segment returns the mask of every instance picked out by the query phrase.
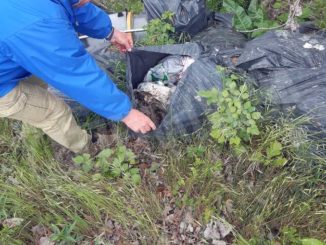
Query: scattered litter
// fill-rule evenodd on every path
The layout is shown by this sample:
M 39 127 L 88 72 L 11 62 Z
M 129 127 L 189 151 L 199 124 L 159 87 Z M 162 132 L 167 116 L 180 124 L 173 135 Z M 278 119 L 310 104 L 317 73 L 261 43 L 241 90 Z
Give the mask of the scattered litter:
M 218 241 L 220 242 L 224 242 L 223 239 L 231 233 L 233 229 L 232 226 L 224 221 L 220 220 L 212 220 L 206 227 L 203 234 L 205 239 L 210 240 L 216 241 L 216 244 L 224 244 L 222 243 L 217 243 Z
M 21 225 L 24 220 L 25 219 L 19 218 L 10 218 L 8 219 L 7 219 L 0 223 L 3 226 L 10 228 L 14 228 L 20 225 Z
M 41 245 L 55 245 L 55 243 L 51 241 L 48 237 L 41 237 L 38 244 Z

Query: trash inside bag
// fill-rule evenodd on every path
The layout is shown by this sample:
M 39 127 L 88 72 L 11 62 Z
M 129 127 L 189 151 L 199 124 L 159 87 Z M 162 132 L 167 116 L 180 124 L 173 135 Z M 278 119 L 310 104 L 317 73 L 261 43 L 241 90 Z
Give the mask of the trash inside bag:
M 208 24 L 208 20 L 207 16 L 205 0 L 164 0 L 166 1 L 158 0 L 143 0 L 144 4 L 147 15 L 149 21 L 156 18 L 160 18 L 164 12 L 170 11 L 174 13 L 173 24 L 177 32 L 186 32 L 190 34 L 190 35 L 194 35 L 205 28 Z
M 165 108 L 166 109 L 169 103 L 171 96 L 175 90 L 175 88 L 172 88 L 164 85 L 151 82 L 142 82 L 138 87 L 136 91 L 140 94 L 147 94 L 151 96 L 161 103 L 163 108 Z
M 144 80 L 146 82 L 150 82 L 159 84 L 167 86 L 175 86 L 189 66 L 194 62 L 194 59 L 188 56 L 184 56 L 172 55 L 164 59 L 157 65 L 149 70 Z
M 137 48 L 127 55 L 127 76 L 130 94 L 136 107 L 142 111 L 152 119 L 156 124 L 158 129 L 151 134 L 158 137 L 182 135 L 194 132 L 203 126 L 206 111 L 213 109 L 207 103 L 198 96 L 199 91 L 215 88 L 222 89 L 222 83 L 216 69 L 216 64 L 209 59 L 201 57 L 203 50 L 200 45 L 193 43 L 161 46 L 153 47 L 147 47 Z M 174 60 L 177 56 L 179 60 L 187 58 L 186 65 L 182 69 L 173 69 L 178 72 L 183 71 L 181 76 L 174 87 L 161 85 L 151 81 L 151 87 L 154 83 L 161 91 L 165 88 L 164 101 L 169 96 L 167 107 L 161 102 L 162 98 L 156 97 L 149 93 L 139 93 L 139 88 L 145 87 L 149 86 L 147 81 L 144 82 L 145 78 L 150 70 L 170 59 Z
M 163 115 L 158 117 L 150 113 L 154 119 L 153 119 L 156 124 L 160 124 L 164 117 L 170 104 L 170 101 L 178 83 L 181 79 L 184 74 L 189 67 L 195 60 L 189 56 L 176 55 L 172 55 L 165 58 L 147 72 L 144 79 L 144 82 L 140 83 L 137 88 L 134 92 L 136 96 L 137 105 L 146 111 L 145 105 L 149 104 L 148 105 L 156 114 Z M 152 108 L 156 108 L 155 110 Z
M 272 104 L 278 106 L 288 114 L 290 108 L 297 116 L 306 115 L 312 118 L 314 128 L 325 131 L 326 127 L 326 39 L 321 35 L 314 34 L 309 35 L 298 33 L 294 33 L 287 31 L 273 31 L 266 34 L 247 43 L 240 56 L 237 62 L 237 67 L 247 71 L 250 76 L 255 80 L 259 88 L 266 93 Z

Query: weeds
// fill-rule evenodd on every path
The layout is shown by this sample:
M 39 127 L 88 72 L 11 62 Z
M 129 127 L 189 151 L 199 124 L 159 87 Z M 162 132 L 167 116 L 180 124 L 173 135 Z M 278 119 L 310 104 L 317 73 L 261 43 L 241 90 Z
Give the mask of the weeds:
M 149 22 L 146 28 L 147 32 L 147 33 L 143 41 L 142 40 L 142 45 L 149 46 L 157 45 L 174 44 L 175 40 L 170 36 L 175 32 L 175 29 L 172 24 L 171 25 L 173 19 L 174 13 L 170 12 L 165 12 L 160 19 L 154 19 Z
M 223 91 L 219 91 L 216 89 L 199 93 L 202 97 L 206 98 L 208 104 L 212 104 L 218 107 L 216 111 L 209 116 L 209 119 L 212 124 L 211 136 L 218 141 L 218 143 L 223 144 L 227 142 L 234 146 L 240 147 L 244 147 L 244 143 L 249 141 L 252 136 L 261 134 L 257 126 L 257 120 L 261 119 L 261 114 L 257 111 L 250 98 L 249 89 L 245 83 L 239 84 L 241 79 L 238 75 L 228 72 L 225 68 L 219 67 L 217 68 L 222 79 L 223 87 Z
M 132 240 L 137 238 L 139 230 L 145 238 L 150 240 L 156 237 L 158 232 L 153 220 L 157 220 L 162 213 L 160 205 L 146 186 L 132 187 L 129 181 L 120 180 L 116 183 L 110 183 L 105 180 L 93 180 L 90 175 L 68 166 L 60 165 L 53 160 L 50 148 L 47 140 L 40 132 L 24 127 L 23 132 L 24 137 L 13 135 L 7 120 L 1 120 L 0 126 L 3 130 L 1 136 L 2 146 L 8 146 L 7 151 L 12 153 L 9 157 L 1 150 L 1 170 L 5 165 L 8 169 L 6 173 L 0 171 L 0 187 L 1 191 L 0 200 L 0 220 L 14 217 L 23 218 L 24 222 L 20 226 L 13 229 L 0 229 L 0 236 L 3 242 L 18 240 L 10 244 L 33 243 L 32 228 L 40 224 L 45 227 L 52 227 L 52 234 L 61 234 L 67 231 L 75 239 L 82 235 L 84 240 L 93 239 L 100 234 L 109 220 L 113 220 L 124 229 L 123 238 Z M 73 229 L 68 229 L 71 224 L 75 224 Z M 16 146 L 18 154 L 14 154 Z M 53 228 L 54 226 L 58 227 L 60 231 Z
M 135 184 L 140 184 L 141 180 L 139 169 L 134 167 L 135 163 L 135 156 L 133 152 L 129 150 L 124 146 L 120 146 L 115 149 L 108 149 L 102 150 L 93 160 L 89 154 L 84 154 L 76 157 L 72 160 L 78 165 L 81 166 L 82 170 L 87 173 L 91 172 L 93 170 L 100 173 L 93 174 L 92 177 L 93 180 L 99 180 L 103 177 L 110 179 L 122 178 L 126 181 Z
M 325 14 L 326 8 L 326 2 L 322 0 L 314 0 L 311 7 L 312 11 L 310 12 L 312 15 L 312 17 L 318 27 L 324 29 L 326 28 L 326 22 L 324 12 Z

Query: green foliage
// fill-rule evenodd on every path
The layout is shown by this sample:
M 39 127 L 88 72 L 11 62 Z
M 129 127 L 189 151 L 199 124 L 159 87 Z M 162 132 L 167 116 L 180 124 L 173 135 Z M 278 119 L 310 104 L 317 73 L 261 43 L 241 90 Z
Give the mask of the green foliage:
M 135 184 L 139 184 L 141 182 L 141 178 L 140 173 L 138 168 L 134 167 L 135 163 L 135 156 L 133 152 L 129 150 L 124 146 L 120 146 L 113 150 L 111 149 L 106 149 L 102 151 L 93 159 L 89 154 L 85 154 L 75 157 L 73 160 L 75 164 L 80 166 L 82 170 L 88 173 L 92 171 L 94 172 L 93 177 L 94 180 L 98 180 L 104 177 L 113 179 L 122 178 Z
M 278 141 L 276 140 L 271 142 L 267 142 L 266 145 L 255 147 L 257 148 L 251 148 L 249 160 L 252 162 L 255 162 L 262 163 L 267 166 L 269 165 L 277 167 L 281 167 L 285 165 L 288 161 L 283 155 L 284 146 Z
M 282 230 L 281 240 L 282 244 L 301 245 L 325 245 L 325 243 L 317 239 L 311 238 L 301 238 L 298 233 L 296 229 L 291 227 L 284 227 Z
M 175 33 L 175 29 L 172 24 L 171 25 L 173 19 L 174 13 L 170 12 L 165 12 L 162 16 L 161 18 L 154 19 L 150 21 L 146 27 L 147 33 L 143 41 L 142 42 L 143 45 L 148 46 L 158 45 L 173 44 L 175 43 L 175 40 L 170 36 Z
M 325 243 L 317 239 L 311 238 L 303 238 L 305 239 L 301 239 L 301 241 L 302 245 L 325 245 Z
M 223 4 L 223 0 L 207 0 L 207 5 L 208 9 L 212 10 L 213 11 L 220 11 L 222 8 Z M 237 0 L 237 4 L 247 10 L 250 4 L 250 0 Z
M 250 4 L 247 10 L 240 5 L 240 4 L 233 0 L 223 0 L 223 11 L 234 14 L 233 21 L 233 25 L 238 31 L 249 32 L 251 37 L 256 37 L 262 34 L 267 31 L 265 29 L 277 27 L 279 24 L 275 21 L 269 20 L 266 13 L 260 5 L 258 0 L 251 0 Z
M 290 7 L 288 4 L 283 4 L 285 3 L 281 0 L 276 0 L 272 6 L 272 10 L 273 10 L 275 16 L 275 20 L 276 20 L 280 23 L 284 23 L 288 20 Z M 311 20 L 312 14 L 313 16 L 311 5 L 310 3 L 302 2 L 302 14 L 299 16 L 295 17 L 295 20 L 298 22 L 302 22 L 306 21 Z
M 223 4 L 223 0 L 207 0 L 207 5 L 208 9 L 212 10 L 213 11 L 219 11 L 221 8 Z
M 74 224 L 67 224 L 62 227 L 62 229 L 60 229 L 60 227 L 56 225 L 53 225 L 51 226 L 53 234 L 50 236 L 50 240 L 56 242 L 56 244 L 60 245 L 71 244 L 76 244 L 80 239 L 81 238 L 76 236 L 73 232 L 75 228 L 76 222 L 72 223 Z
M 218 67 L 219 72 L 221 76 L 223 84 L 223 90 L 212 89 L 211 91 L 200 92 L 200 96 L 206 98 L 208 104 L 212 104 L 218 106 L 217 110 L 213 114 L 209 115 L 209 120 L 212 125 L 211 135 L 218 143 L 223 144 L 228 143 L 233 146 L 242 148 L 244 143 L 249 142 L 252 136 L 260 134 L 257 124 L 258 121 L 261 117 L 261 113 L 257 111 L 253 103 L 250 98 L 250 92 L 247 84 L 241 82 L 241 77 L 228 71 L 224 68 Z
M 121 12 L 126 10 L 133 13 L 137 14 L 141 12 L 142 12 L 143 8 L 144 8 L 143 4 L 141 0 L 118 0 L 120 1 L 112 0 L 96 0 L 103 3 L 104 3 L 105 7 L 106 5 L 108 9 L 114 12 Z
M 312 14 L 311 16 L 315 23 L 318 27 L 323 29 L 326 28 L 326 20 L 325 16 L 326 10 L 326 1 L 324 0 L 314 0 L 311 8 L 312 9 L 311 14 Z

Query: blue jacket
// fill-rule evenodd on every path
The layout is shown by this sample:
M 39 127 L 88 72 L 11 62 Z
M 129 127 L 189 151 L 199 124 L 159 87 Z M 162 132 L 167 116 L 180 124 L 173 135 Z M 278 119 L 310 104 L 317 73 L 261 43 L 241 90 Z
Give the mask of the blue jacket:
M 33 74 L 45 81 L 68 96 L 76 100 L 89 109 L 111 120 L 120 120 L 128 114 L 131 108 L 130 100 L 124 93 L 120 91 L 107 75 L 99 68 L 95 61 L 85 49 L 77 36 L 77 32 L 96 38 L 106 38 L 112 29 L 111 21 L 105 13 L 91 3 L 87 3 L 81 7 L 77 8 L 72 6 L 79 0 L 0 0 L 0 97 L 4 96 L 17 86 L 19 81 Z

